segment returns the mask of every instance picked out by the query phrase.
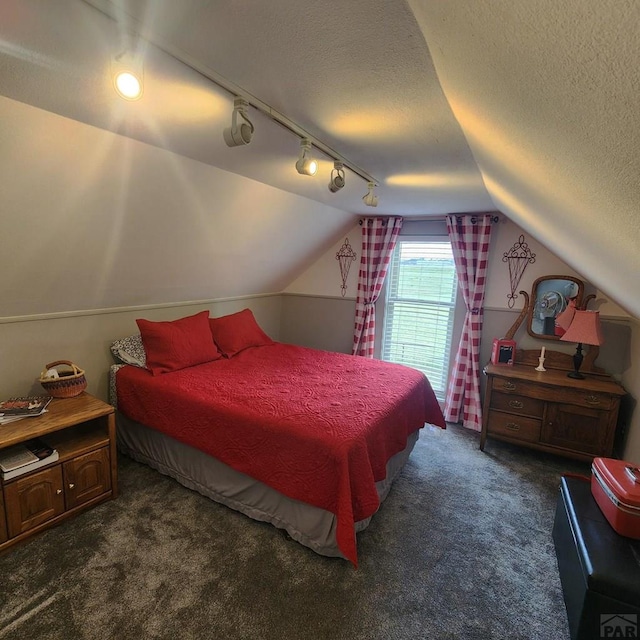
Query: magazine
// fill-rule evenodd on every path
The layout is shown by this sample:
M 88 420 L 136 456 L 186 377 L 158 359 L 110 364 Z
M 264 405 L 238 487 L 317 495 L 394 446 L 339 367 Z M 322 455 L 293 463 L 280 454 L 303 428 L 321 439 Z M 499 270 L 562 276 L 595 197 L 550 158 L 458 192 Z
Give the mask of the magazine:
M 6 418 L 13 417 L 17 417 L 38 416 L 44 412 L 53 398 L 50 396 L 27 396 L 25 397 L 13 397 L 0 402 L 0 415 Z
M 4 401 L 0 401 L 0 414 L 4 416 L 34 416 L 39 415 L 45 410 L 53 398 L 50 396 L 26 396 L 24 397 L 13 397 Z

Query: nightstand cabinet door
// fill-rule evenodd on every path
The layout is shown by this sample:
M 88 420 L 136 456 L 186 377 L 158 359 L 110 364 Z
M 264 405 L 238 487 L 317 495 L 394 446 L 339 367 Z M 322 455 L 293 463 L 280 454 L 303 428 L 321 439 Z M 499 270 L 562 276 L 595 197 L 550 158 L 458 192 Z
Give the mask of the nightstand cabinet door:
M 64 480 L 66 504 L 68 510 L 87 502 L 106 493 L 111 489 L 110 460 L 108 447 L 105 447 L 77 457 L 64 464 Z
M 7 508 L 8 535 L 14 537 L 39 525 L 63 513 L 65 509 L 61 470 L 60 465 L 19 478 L 5 485 L 4 489 Z
M 6 541 L 8 537 L 7 530 L 6 519 L 3 494 L 1 486 L 0 488 L 0 543 Z

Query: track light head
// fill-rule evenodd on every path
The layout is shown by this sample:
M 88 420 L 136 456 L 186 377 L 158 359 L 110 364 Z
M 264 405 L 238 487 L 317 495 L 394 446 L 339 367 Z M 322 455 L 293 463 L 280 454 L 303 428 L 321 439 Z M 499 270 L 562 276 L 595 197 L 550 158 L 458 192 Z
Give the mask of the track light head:
M 318 163 L 311 155 L 311 141 L 307 138 L 303 138 L 301 141 L 301 149 L 299 158 L 296 163 L 296 169 L 299 174 L 313 176 L 316 174 L 318 167 Z
M 378 203 L 378 196 L 374 194 L 375 182 L 368 182 L 368 191 L 362 199 L 366 206 L 377 207 Z
M 328 187 L 331 192 L 335 193 L 341 189 L 345 186 L 345 174 L 342 162 L 336 161 L 334 163 L 334 168 L 331 173 L 330 181 Z
M 236 98 L 234 101 L 234 108 L 232 116 L 232 126 L 224 129 L 223 134 L 224 140 L 228 147 L 235 147 L 250 144 L 254 130 L 254 126 L 249 119 L 246 113 L 246 108 L 249 106 L 247 101 L 242 98 Z M 238 124 L 238 116 L 245 121 Z
M 111 73 L 115 90 L 121 98 L 130 101 L 134 101 L 140 99 L 143 93 L 143 66 L 141 57 L 135 53 L 132 40 L 123 51 L 111 57 Z

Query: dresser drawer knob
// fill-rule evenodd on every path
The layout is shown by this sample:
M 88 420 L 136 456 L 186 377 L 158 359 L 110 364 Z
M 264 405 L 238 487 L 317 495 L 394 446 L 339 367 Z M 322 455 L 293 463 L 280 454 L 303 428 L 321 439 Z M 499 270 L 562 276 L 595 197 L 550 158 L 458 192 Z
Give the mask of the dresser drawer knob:
M 506 424 L 506 428 L 512 431 L 519 431 L 521 426 L 516 423 L 511 422 Z
M 508 404 L 512 408 L 519 409 L 523 409 L 524 405 L 521 401 L 515 400 L 510 400 Z
M 516 384 L 511 382 L 504 382 L 503 387 L 503 389 L 512 391 L 516 389 Z
M 62 493 L 62 489 L 57 489 L 56 492 L 57 495 L 60 495 Z
M 585 399 L 586 403 L 592 405 L 596 405 L 600 404 L 600 399 L 598 396 L 592 395 L 588 395 Z

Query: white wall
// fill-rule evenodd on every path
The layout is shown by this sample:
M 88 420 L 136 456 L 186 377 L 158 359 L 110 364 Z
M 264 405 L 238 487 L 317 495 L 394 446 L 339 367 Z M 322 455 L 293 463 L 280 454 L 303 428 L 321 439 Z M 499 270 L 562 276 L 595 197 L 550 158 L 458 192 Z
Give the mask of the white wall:
M 355 299 L 357 295 L 358 274 L 361 257 L 362 232 L 360 225 L 356 225 L 345 234 L 342 234 L 339 239 L 308 268 L 303 272 L 285 289 L 285 293 L 321 296 L 337 296 Z M 346 281 L 346 289 L 343 296 L 342 285 L 342 278 L 339 260 L 335 257 L 341 250 L 347 239 L 356 257 L 350 264 Z
M 3 228 L 0 237 L 0 318 L 45 313 L 220 298 L 282 291 L 326 246 L 326 238 L 333 238 L 354 223 L 350 214 L 125 137 L 0 97 L 0 208 Z

